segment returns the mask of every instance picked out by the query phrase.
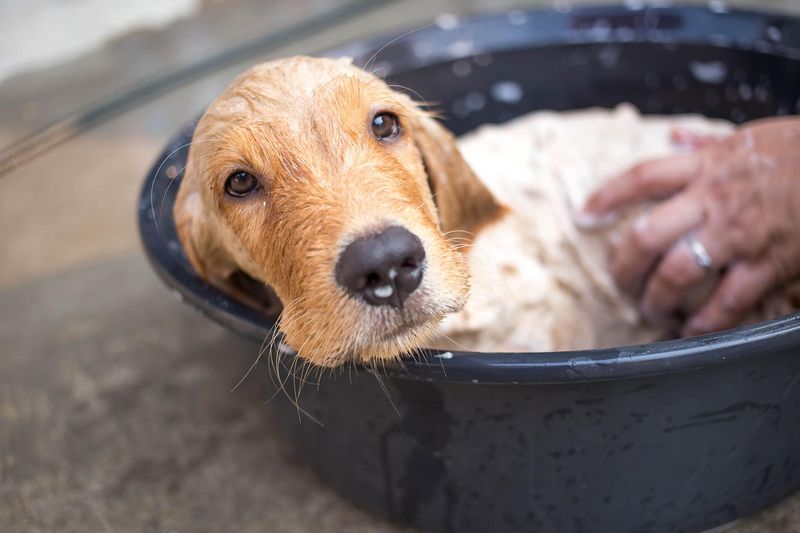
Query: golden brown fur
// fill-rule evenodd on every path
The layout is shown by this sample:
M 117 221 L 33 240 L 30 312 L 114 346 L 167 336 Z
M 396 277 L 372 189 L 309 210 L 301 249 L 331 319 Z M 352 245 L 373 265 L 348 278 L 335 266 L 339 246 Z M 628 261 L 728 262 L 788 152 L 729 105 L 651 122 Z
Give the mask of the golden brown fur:
M 349 360 L 389 359 L 419 346 L 445 314 L 462 309 L 468 292 L 468 269 L 448 232 L 472 230 L 497 217 L 503 210 L 462 159 L 451 135 L 405 95 L 391 90 L 384 82 L 343 60 L 297 57 L 261 64 L 238 78 L 208 109 L 197 125 L 186 171 L 174 208 L 178 233 L 192 266 L 210 282 L 236 295 L 230 276 L 240 271 L 272 287 L 285 306 L 279 325 L 288 344 L 308 360 L 321 366 L 334 366 Z M 341 251 L 352 239 L 399 224 L 420 237 L 426 254 L 422 284 L 409 298 L 401 311 L 386 306 L 372 307 L 347 294 L 334 280 L 334 267 Z M 240 169 L 258 178 L 262 189 L 244 198 L 231 198 L 223 191 L 226 178 Z M 390 143 L 374 138 L 369 125 L 378 111 L 389 111 L 400 117 L 401 135 Z

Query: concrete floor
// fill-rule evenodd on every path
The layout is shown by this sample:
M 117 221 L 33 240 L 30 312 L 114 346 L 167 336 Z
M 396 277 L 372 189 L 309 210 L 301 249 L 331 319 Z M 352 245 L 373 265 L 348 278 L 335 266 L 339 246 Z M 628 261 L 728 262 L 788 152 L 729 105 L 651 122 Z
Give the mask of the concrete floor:
M 0 335 L 5 345 L 0 363 L 3 384 L 0 390 L 0 531 L 49 531 L 72 532 L 101 531 L 245 531 L 298 532 L 319 531 L 400 531 L 353 508 L 315 478 L 284 440 L 268 406 L 262 376 L 256 376 L 230 392 L 252 361 L 230 357 L 241 341 L 172 298 L 156 280 L 141 255 L 131 254 L 3 290 L 0 311 Z
M 352 506 L 319 481 L 288 444 L 266 401 L 263 375 L 253 376 L 234 392 L 229 392 L 253 361 L 227 353 L 239 340 L 171 297 L 146 264 L 139 249 L 134 216 L 137 191 L 144 175 L 161 147 L 180 124 L 194 116 L 244 65 L 235 65 L 146 104 L 75 139 L 0 178 L 0 372 L 0 531 L 288 531 L 403 531 Z M 244 34 L 281 27 L 303 14 L 286 6 L 276 10 L 279 15 L 265 20 L 263 3 L 245 1 L 209 2 L 196 16 L 159 32 L 139 32 L 108 44 L 102 49 L 44 72 L 31 73 L 0 84 L 0 146 L 7 145 L 54 119 L 187 58 L 187 44 L 202 38 L 203 49 L 236 43 L 238 26 Z M 353 37 L 428 20 L 441 11 L 457 11 L 477 7 L 503 7 L 507 2 L 460 2 L 442 0 L 425 5 L 398 2 L 349 23 L 270 52 L 266 57 L 318 50 Z M 739 533 L 800 531 L 800 496 L 796 496 L 729 530 Z M 800 10 L 797 0 L 777 0 L 760 5 Z M 325 3 L 306 2 L 309 10 L 322 10 Z

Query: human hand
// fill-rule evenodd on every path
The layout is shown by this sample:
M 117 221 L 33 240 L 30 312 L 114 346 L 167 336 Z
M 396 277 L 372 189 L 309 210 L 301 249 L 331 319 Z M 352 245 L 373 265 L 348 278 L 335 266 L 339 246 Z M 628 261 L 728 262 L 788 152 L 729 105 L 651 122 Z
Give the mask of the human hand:
M 635 219 L 626 229 L 613 255 L 612 272 L 622 290 L 641 297 L 641 310 L 651 320 L 665 319 L 678 312 L 692 289 L 716 279 L 716 286 L 708 298 L 685 323 L 682 332 L 685 337 L 734 327 L 776 286 L 800 274 L 800 117 L 764 119 L 745 125 L 728 137 L 717 139 L 696 136 L 686 132 L 675 132 L 676 140 L 692 147 L 690 152 L 642 163 L 606 183 L 590 197 L 584 207 L 585 218 L 599 219 L 645 201 L 654 201 L 652 208 Z

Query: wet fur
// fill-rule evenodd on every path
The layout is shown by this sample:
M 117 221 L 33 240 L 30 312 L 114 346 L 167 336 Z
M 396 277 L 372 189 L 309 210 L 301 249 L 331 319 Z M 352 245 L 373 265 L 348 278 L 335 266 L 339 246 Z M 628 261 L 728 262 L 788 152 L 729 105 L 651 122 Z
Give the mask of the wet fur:
M 288 344 L 307 360 L 321 366 L 336 366 L 346 362 L 393 358 L 420 346 L 445 315 L 462 309 L 468 293 L 468 269 L 460 252 L 463 236 L 500 217 L 504 210 L 469 168 L 456 148 L 454 137 L 406 95 L 390 89 L 383 81 L 343 60 L 296 57 L 258 65 L 235 80 L 221 97 L 213 102 L 197 125 L 174 213 L 179 237 L 194 268 L 209 282 L 268 311 L 270 303 L 240 283 L 243 274 L 266 285 L 286 305 L 278 322 Z M 423 281 L 400 312 L 387 306 L 374 307 L 348 295 L 334 280 L 334 267 L 342 249 L 355 238 L 391 226 L 400 224 L 420 238 L 426 250 Z M 371 119 L 377 111 L 389 111 L 399 116 L 402 132 L 396 141 L 381 142 L 371 134 Z M 260 181 L 262 189 L 239 200 L 224 193 L 226 178 L 239 169 L 250 173 Z

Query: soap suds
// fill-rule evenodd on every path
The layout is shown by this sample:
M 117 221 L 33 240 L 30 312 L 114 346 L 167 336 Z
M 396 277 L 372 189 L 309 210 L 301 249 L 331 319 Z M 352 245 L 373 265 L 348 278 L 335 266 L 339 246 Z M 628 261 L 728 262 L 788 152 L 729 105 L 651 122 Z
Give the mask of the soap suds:
M 471 273 L 471 292 L 465 309 L 444 319 L 435 347 L 487 351 L 542 351 L 584 349 L 650 342 L 674 335 L 674 329 L 644 325 L 636 306 L 620 293 L 609 272 L 611 246 L 620 224 L 600 232 L 583 229 L 576 223 L 577 213 L 590 193 L 604 181 L 639 162 L 680 152 L 682 148 L 672 142 L 671 133 L 676 126 L 698 134 L 726 135 L 734 129 L 730 123 L 692 115 L 665 117 L 643 116 L 631 105 L 622 105 L 613 110 L 597 109 L 568 112 L 535 112 L 501 125 L 486 125 L 458 140 L 463 156 L 500 201 L 512 209 L 509 216 L 478 234 L 468 256 Z M 761 317 L 778 315 L 792 310 L 780 302 L 776 305 L 762 306 Z

